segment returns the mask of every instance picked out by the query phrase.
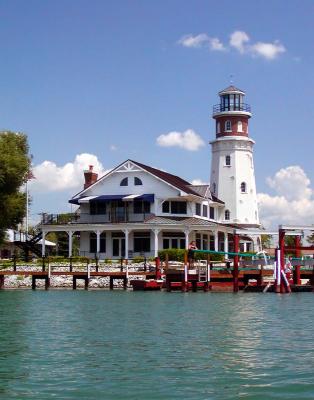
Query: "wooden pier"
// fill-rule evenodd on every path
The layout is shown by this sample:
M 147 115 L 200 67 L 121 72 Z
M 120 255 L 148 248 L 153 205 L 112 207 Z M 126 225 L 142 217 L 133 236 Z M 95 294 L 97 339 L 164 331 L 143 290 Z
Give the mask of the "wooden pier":
M 87 291 L 89 287 L 90 278 L 103 277 L 109 277 L 109 288 L 113 291 L 115 280 L 123 280 L 123 289 L 127 289 L 129 277 L 136 276 L 142 276 L 146 279 L 155 279 L 156 275 L 154 272 L 136 271 L 127 271 L 123 272 L 119 271 L 89 271 L 91 270 L 83 271 L 74 271 L 72 267 L 72 271 L 53 271 L 53 268 L 48 268 L 48 270 L 42 271 L 29 271 L 7 270 L 0 270 L 0 289 L 4 289 L 5 276 L 23 276 L 32 278 L 32 289 L 36 289 L 38 280 L 44 280 L 46 291 L 50 286 L 50 278 L 56 276 L 72 276 L 72 286 L 74 290 L 77 289 L 77 280 L 84 280 L 84 287 Z
M 183 292 L 194 291 L 231 291 L 236 292 L 240 290 L 246 292 L 278 292 L 278 286 L 279 267 L 281 268 L 282 280 L 286 281 L 286 289 L 280 292 L 293 292 L 314 291 L 314 259 L 305 259 L 295 258 L 290 261 L 290 271 L 287 275 L 283 273 L 285 266 L 279 256 L 276 260 L 272 260 L 272 265 L 267 265 L 267 260 L 242 258 L 238 253 L 227 253 L 234 258 L 222 261 L 210 261 L 209 253 L 206 261 L 188 261 L 186 252 L 184 262 L 170 262 L 167 256 L 165 261 L 161 262 L 159 258 L 155 258 L 155 267 L 151 265 L 148 271 L 145 263 L 145 268 L 136 269 L 128 264 L 128 260 L 122 260 L 120 265 L 116 265 L 115 272 L 111 269 L 106 271 L 104 266 L 100 266 L 98 262 L 94 266 L 89 259 L 85 266 L 73 264 L 71 259 L 69 265 L 53 265 L 46 259 L 42 260 L 41 270 L 19 270 L 15 259 L 10 269 L 0 269 L 0 289 L 4 289 L 5 276 L 20 276 L 31 277 L 31 288 L 36 290 L 38 281 L 44 281 L 44 285 L 39 286 L 49 289 L 52 278 L 57 276 L 72 277 L 72 289 L 78 289 L 77 281 L 83 281 L 86 291 L 90 286 L 90 279 L 95 278 L 108 278 L 108 286 L 112 291 L 116 286 L 115 281 L 123 281 L 119 288 L 127 289 L 130 283 L 134 290 L 159 290 L 164 289 L 169 292 L 179 290 Z

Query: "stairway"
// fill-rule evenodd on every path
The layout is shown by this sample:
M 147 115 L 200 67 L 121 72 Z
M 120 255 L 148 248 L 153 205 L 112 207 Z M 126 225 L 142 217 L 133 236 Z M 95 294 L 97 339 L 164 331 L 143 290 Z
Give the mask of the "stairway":
M 14 245 L 15 245 L 23 251 L 24 255 L 24 260 L 26 261 L 30 261 L 30 258 L 32 253 L 39 257 L 41 257 L 41 250 L 36 246 L 38 243 L 42 238 L 42 232 L 40 228 L 40 224 L 38 224 L 34 229 L 34 234 L 32 237 L 24 235 L 23 236 L 20 234 L 19 240 L 16 240 L 16 236 L 15 234 L 14 241 Z

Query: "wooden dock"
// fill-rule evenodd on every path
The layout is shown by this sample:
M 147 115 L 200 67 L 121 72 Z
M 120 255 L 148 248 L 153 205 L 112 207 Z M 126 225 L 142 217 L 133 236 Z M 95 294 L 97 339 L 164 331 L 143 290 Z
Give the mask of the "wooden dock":
M 136 271 L 89 271 L 91 270 L 83 271 L 53 271 L 50 267 L 48 270 L 40 271 L 24 271 L 0 270 L 0 289 L 4 289 L 5 276 L 23 276 L 32 278 L 32 289 L 36 289 L 37 285 L 36 284 L 37 280 L 44 280 L 46 291 L 50 286 L 50 278 L 56 276 L 72 276 L 72 286 L 74 290 L 77 288 L 77 280 L 83 280 L 85 289 L 88 289 L 90 280 L 91 278 L 102 277 L 109 277 L 109 288 L 114 290 L 114 284 L 115 280 L 122 280 L 124 289 L 126 289 L 128 283 L 129 277 L 136 276 L 142 276 L 146 279 L 153 279 L 157 276 L 154 272 Z
M 205 292 L 210 291 L 236 291 L 241 290 L 245 292 L 274 291 L 274 270 L 255 265 L 246 265 L 237 270 L 230 261 L 220 262 L 209 262 L 197 265 L 192 265 L 179 263 L 173 264 L 168 262 L 162 263 L 157 259 L 154 271 L 131 269 L 127 263 L 123 264 L 114 271 L 105 270 L 97 265 L 93 265 L 88 262 L 86 266 L 69 264 L 61 266 L 44 262 L 40 270 L 19 270 L 16 264 L 10 269 L 0 269 L 0 289 L 4 289 L 5 277 L 10 276 L 17 276 L 32 277 L 32 289 L 37 289 L 37 281 L 44 281 L 44 287 L 47 291 L 51 285 L 51 278 L 57 276 L 72 277 L 72 289 L 78 289 L 77 281 L 83 281 L 85 290 L 89 288 L 91 278 L 109 278 L 108 286 L 112 290 L 116 287 L 127 289 L 129 283 L 136 290 L 158 290 L 165 289 L 169 292 L 176 290 L 180 290 L 184 292 L 201 290 Z M 314 267 L 307 267 L 293 266 L 290 281 L 291 291 L 301 292 L 306 291 L 314 291 Z M 115 285 L 116 281 L 120 281 L 120 285 Z

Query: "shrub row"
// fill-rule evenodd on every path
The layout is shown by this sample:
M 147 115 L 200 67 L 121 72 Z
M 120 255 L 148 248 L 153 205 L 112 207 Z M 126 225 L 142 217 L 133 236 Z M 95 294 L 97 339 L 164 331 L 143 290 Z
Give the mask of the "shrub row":
M 183 262 L 184 260 L 184 255 L 186 251 L 185 249 L 168 249 L 164 250 L 161 250 L 157 253 L 160 258 L 162 262 L 166 260 L 166 254 L 168 254 L 168 260 L 171 261 L 178 261 Z M 224 258 L 222 254 L 209 254 L 209 257 L 210 261 L 223 261 Z M 209 253 L 195 253 L 194 255 L 194 259 L 197 260 L 207 260 L 208 254 Z

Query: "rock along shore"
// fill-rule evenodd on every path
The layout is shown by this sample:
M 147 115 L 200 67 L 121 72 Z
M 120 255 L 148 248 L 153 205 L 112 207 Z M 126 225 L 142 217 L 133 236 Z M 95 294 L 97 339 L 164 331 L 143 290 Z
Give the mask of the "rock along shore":
M 6 275 L 4 282 L 4 288 L 12 289 L 25 288 L 31 288 L 32 284 L 32 276 L 16 275 Z M 54 276 L 52 275 L 50 279 L 50 288 L 72 288 L 73 284 L 73 280 L 72 276 Z M 89 288 L 93 289 L 109 288 L 110 277 L 91 277 L 89 281 Z M 120 265 L 116 264 L 100 264 L 97 271 L 104 272 L 120 272 Z M 32 271 L 42 272 L 42 266 L 34 264 L 30 264 L 28 265 L 17 265 L 17 271 L 23 271 L 27 272 Z M 51 266 L 52 267 L 51 271 L 56 272 L 68 272 L 69 268 L 68 264 L 56 263 L 52 263 Z M 142 262 L 138 264 L 129 264 L 128 267 L 129 272 L 138 271 L 144 271 L 144 266 Z M 75 264 L 73 267 L 73 272 L 83 272 L 87 270 L 86 264 Z M 123 280 L 114 280 L 114 287 L 123 288 Z M 44 280 L 37 280 L 36 286 L 40 288 L 45 286 Z M 77 280 L 77 288 L 84 288 L 84 280 Z M 132 275 L 131 279 L 145 279 L 145 276 L 141 275 Z M 5 271 L 13 271 L 12 266 L 1 270 L 0 273 L 5 275 Z M 151 263 L 147 263 L 147 271 L 152 270 L 155 266 Z M 95 267 L 94 264 L 91 268 L 91 272 L 95 271 Z M 125 264 L 122 269 L 125 273 Z M 46 272 L 48 268 L 46 265 Z

